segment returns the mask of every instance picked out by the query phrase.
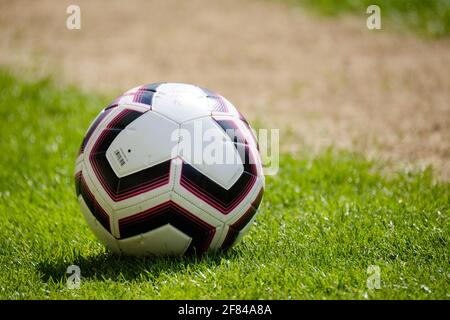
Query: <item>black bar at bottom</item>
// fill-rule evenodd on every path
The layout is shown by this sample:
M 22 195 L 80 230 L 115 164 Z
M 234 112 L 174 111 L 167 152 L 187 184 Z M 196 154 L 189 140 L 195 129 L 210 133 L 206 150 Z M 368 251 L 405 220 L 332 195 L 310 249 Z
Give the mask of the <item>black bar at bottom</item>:
M 276 300 L 150 300 L 118 300 L 114 301 L 102 300 L 66 300 L 62 301 L 46 300 L 34 300 L 20 301 L 2 300 L 0 306 L 4 314 L 10 311 L 16 316 L 23 312 L 31 312 L 35 317 L 40 311 L 44 315 L 65 315 L 94 318 L 96 314 L 103 319 L 107 317 L 131 319 L 142 316 L 146 319 L 273 319 L 281 317 L 287 317 L 297 319 L 309 319 L 324 316 L 331 317 L 360 318 L 369 316 L 382 317 L 398 315 L 404 317 L 411 315 L 417 317 L 422 314 L 429 318 L 434 312 L 438 314 L 448 309 L 448 300 L 434 301 L 396 301 L 390 300 L 386 301 L 376 300 L 371 301 L 305 300 L 282 301 Z

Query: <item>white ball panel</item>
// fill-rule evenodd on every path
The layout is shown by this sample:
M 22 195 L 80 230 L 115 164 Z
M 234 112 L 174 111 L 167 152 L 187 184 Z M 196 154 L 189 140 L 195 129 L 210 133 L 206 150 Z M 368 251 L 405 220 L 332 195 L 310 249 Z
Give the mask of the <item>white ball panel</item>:
M 114 220 L 113 216 L 114 212 L 114 208 L 107 200 L 102 194 L 104 191 L 101 185 L 97 185 L 95 180 L 86 172 L 87 165 L 83 164 L 82 174 L 85 182 L 89 190 L 95 198 L 97 202 L 108 215 L 111 228 L 111 232 L 114 237 L 118 237 L 119 235 L 118 229 L 114 225 Z
M 256 169 L 256 173 L 258 177 L 263 176 L 264 172 L 263 174 L 262 160 L 259 152 L 254 144 L 249 144 L 249 152 L 251 153 L 252 161 L 254 162 Z M 264 176 L 263 179 L 264 181 Z
M 254 223 L 259 213 L 259 211 L 256 212 L 256 213 L 247 225 L 240 231 L 238 236 L 235 241 L 235 244 L 239 243 L 242 239 L 249 231 L 251 227 Z
M 89 159 L 89 156 L 95 143 L 98 139 L 102 132 L 117 115 L 125 109 L 135 110 L 137 111 L 144 112 L 148 110 L 148 108 L 142 106 L 126 104 L 128 105 L 121 105 L 113 109 L 96 129 L 92 134 L 85 148 L 83 155 L 84 166 L 83 170 L 83 174 L 90 177 L 100 196 L 107 204 L 116 210 L 128 207 L 165 193 L 172 189 L 173 179 L 174 176 L 173 165 L 171 165 L 170 172 L 170 179 L 167 184 L 150 191 L 138 195 L 134 197 L 123 200 L 117 202 L 113 201 L 104 188 L 97 177 L 93 169 Z
M 241 175 L 244 169 L 238 153 L 232 141 L 210 116 L 181 124 L 181 135 L 187 132 L 190 139 L 184 139 L 180 142 L 179 149 L 179 157 L 225 189 L 229 189 L 238 179 Z M 224 154 L 216 158 L 216 163 L 212 163 L 209 158 L 209 153 L 206 151 L 214 149 L 221 150 Z M 212 141 L 205 141 L 204 137 L 205 133 L 212 133 Z
M 243 136 L 247 143 L 247 144 L 251 145 L 254 151 L 253 153 L 255 157 L 259 158 L 259 163 L 261 163 L 260 155 L 258 151 L 258 146 L 257 142 L 256 137 L 252 131 L 243 121 L 238 118 L 234 117 L 230 115 L 222 114 L 217 114 L 212 117 L 212 118 L 218 121 L 223 120 L 229 120 L 234 122 L 238 128 L 238 129 Z
M 124 208 L 131 207 L 141 203 L 147 200 L 152 199 L 159 196 L 164 194 L 171 190 L 172 190 L 173 186 L 175 173 L 175 169 L 173 163 L 171 163 L 169 180 L 168 183 L 155 189 L 137 195 L 117 202 L 113 201 L 103 187 L 95 174 L 91 164 L 89 162 L 85 167 L 84 171 L 92 180 L 95 185 L 98 186 L 98 190 L 99 194 L 104 201 L 111 207 L 116 211 L 120 210 Z
M 258 214 L 257 212 L 255 215 L 250 221 L 238 234 L 238 235 L 233 243 L 233 246 L 241 242 L 243 238 L 248 232 L 256 219 L 256 217 Z M 229 226 L 228 225 L 223 228 L 227 231 L 225 231 L 225 234 L 227 234 L 229 230 Z M 225 241 L 225 238 L 224 239 Z M 223 241 L 222 242 L 223 244 Z
M 136 214 L 155 207 L 163 203 L 170 201 L 175 203 L 193 215 L 216 229 L 216 231 L 210 245 L 211 249 L 219 248 L 221 243 L 223 240 L 223 223 L 184 198 L 172 191 L 158 197 L 150 199 L 138 205 L 122 209 L 115 212 L 114 219 L 114 223 L 118 230 L 118 224 L 120 219 L 132 216 Z M 168 251 L 163 251 L 162 245 L 156 237 L 150 239 L 147 235 L 153 232 L 153 230 L 146 233 L 128 238 L 119 240 L 119 244 L 123 251 L 132 254 L 158 254 Z M 192 239 L 186 234 L 185 240 L 181 239 L 178 234 L 177 239 L 169 248 L 170 253 L 177 254 L 181 254 L 186 250 L 190 243 L 186 240 L 187 238 Z M 183 250 L 179 249 L 182 243 L 186 244 Z M 151 252 L 145 252 L 146 248 L 150 246 Z M 157 244 L 150 245 L 150 241 L 155 241 Z M 183 234 L 181 231 L 173 227 L 173 228 Z
M 83 161 L 83 154 L 80 154 L 77 158 L 75 165 L 74 174 L 75 174 L 81 171 L 83 166 L 82 167 Z
M 155 196 L 149 197 L 143 201 L 139 202 L 135 202 L 133 205 L 123 208 L 118 209 L 114 211 L 114 216 L 115 224 L 118 224 L 119 219 L 125 218 L 144 211 L 150 209 L 163 203 L 171 200 L 172 196 L 172 191 L 168 189 L 164 194 L 160 194 Z
M 222 225 L 222 222 L 209 212 L 206 211 L 201 209 L 197 204 L 198 203 L 192 202 L 188 199 L 182 196 L 175 192 L 171 192 L 171 199 L 177 204 L 185 209 L 189 212 L 202 220 L 212 226 L 217 227 Z
M 206 96 L 203 90 L 199 87 L 191 84 L 171 82 L 166 82 L 168 83 L 162 83 L 157 87 L 156 91 L 161 94 L 168 95 L 184 97 L 184 95 L 187 95 L 200 97 L 204 97 Z
M 217 248 L 222 237 L 222 230 L 223 224 L 218 218 L 214 216 L 209 212 L 203 210 L 197 206 L 197 203 L 192 203 L 187 199 L 180 195 L 175 192 L 173 192 L 171 196 L 173 201 L 177 204 L 185 209 L 192 214 L 199 218 L 203 221 L 216 228 L 215 233 L 210 245 L 210 248 Z
M 173 165 L 177 167 L 176 172 L 174 188 L 174 192 L 179 196 L 206 212 L 216 219 L 222 222 L 229 223 L 230 221 L 237 220 L 248 208 L 250 204 L 256 197 L 257 194 L 264 185 L 262 178 L 257 176 L 254 184 L 251 189 L 247 195 L 233 210 L 226 214 L 223 213 L 195 195 L 186 189 L 180 184 L 182 161 L 181 159 L 173 159 Z
M 120 253 L 119 247 L 117 243 L 117 239 L 112 236 L 98 221 L 93 215 L 90 211 L 81 195 L 79 197 L 79 201 L 82 212 L 90 228 L 102 244 L 112 251 L 116 253 Z
M 205 93 L 199 88 L 192 85 L 173 83 L 166 83 L 159 86 L 153 97 L 152 110 L 161 114 L 179 123 L 181 123 L 198 117 L 210 115 L 211 111 Z
M 226 224 L 222 224 L 216 228 L 216 233 L 214 238 L 210 246 L 210 250 L 219 250 L 221 247 L 224 240 L 226 236 L 226 231 L 225 233 L 226 228 Z
M 257 159 L 256 163 L 258 164 L 257 167 L 258 176 L 265 176 L 263 171 L 261 154 L 258 150 L 258 143 L 257 138 L 254 132 L 241 120 L 241 116 L 234 106 L 229 107 L 230 111 L 226 113 L 222 112 L 212 112 L 212 118 L 219 120 L 231 119 L 237 124 L 241 131 L 244 135 L 246 139 L 248 144 L 251 145 L 252 153 Z
M 192 240 L 193 239 L 176 228 L 169 224 L 165 225 L 143 234 L 124 239 L 118 241 L 121 250 L 129 255 L 182 255 L 188 248 Z
M 254 185 L 249 193 L 246 197 L 244 201 L 234 210 L 227 215 L 226 214 L 225 220 L 224 220 L 226 224 L 230 225 L 239 220 L 244 213 L 249 209 L 251 205 L 258 195 L 260 191 L 264 186 L 263 180 L 259 177 L 258 177 Z
M 152 111 L 148 111 L 128 125 L 125 129 L 121 131 L 111 144 L 106 152 L 106 156 L 111 166 L 118 177 L 122 177 L 155 165 L 172 158 L 176 153 L 178 141 L 178 124 Z
M 120 105 L 121 104 L 129 104 L 133 103 L 134 95 L 134 93 L 128 93 L 123 95 L 117 99 L 117 103 Z
M 148 105 L 146 109 L 146 107 L 133 104 L 123 104 L 125 105 L 120 105 L 110 110 L 109 112 L 97 127 L 91 135 L 85 146 L 83 155 L 86 162 L 88 161 L 89 155 L 92 150 L 92 148 L 102 132 L 108 125 L 118 114 L 127 109 L 138 111 L 143 113 L 148 110 Z M 105 110 L 101 112 L 106 112 Z
M 213 117 L 215 115 L 230 115 L 236 118 L 239 118 L 240 116 L 239 112 L 238 111 L 234 105 L 227 99 L 225 97 L 221 96 L 222 99 L 225 104 L 228 111 L 227 112 L 213 111 L 212 113 Z

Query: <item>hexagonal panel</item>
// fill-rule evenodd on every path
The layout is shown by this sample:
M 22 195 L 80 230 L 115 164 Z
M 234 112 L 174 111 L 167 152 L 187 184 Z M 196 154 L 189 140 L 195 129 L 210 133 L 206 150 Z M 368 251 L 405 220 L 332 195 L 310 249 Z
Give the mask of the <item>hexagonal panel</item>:
M 214 238 L 216 231 L 216 226 L 207 222 L 194 213 L 171 200 L 169 200 L 153 207 L 126 217 L 118 219 L 118 225 L 121 239 L 120 242 L 128 243 L 127 239 L 134 239 L 137 237 L 146 237 L 146 235 L 163 226 L 169 224 L 189 236 L 192 240 L 188 246 L 187 251 L 199 253 L 205 252 L 209 247 Z M 158 244 L 160 249 L 162 244 Z M 136 241 L 132 242 L 136 245 Z
M 116 175 L 120 178 L 171 159 L 172 155 L 176 154 L 176 149 L 178 141 L 178 124 L 152 111 L 148 111 L 132 122 L 116 136 L 106 151 L 106 157 Z
M 182 139 L 179 146 L 178 155 L 185 162 L 207 177 L 226 189 L 230 189 L 243 173 L 244 168 L 240 157 L 232 141 L 226 134 L 224 130 L 218 126 L 214 119 L 208 117 L 197 119 L 181 124 L 180 133 Z
M 188 248 L 192 240 L 192 238 L 176 228 L 169 223 L 144 234 L 138 235 L 133 237 L 118 241 L 121 249 L 129 254 L 134 255 L 148 254 L 157 255 L 182 255 Z
M 178 83 L 165 83 L 158 86 L 157 91 L 153 96 L 152 106 L 152 110 L 166 116 L 176 122 L 181 123 L 202 116 L 211 115 L 211 109 L 206 96 L 202 89 L 193 85 Z

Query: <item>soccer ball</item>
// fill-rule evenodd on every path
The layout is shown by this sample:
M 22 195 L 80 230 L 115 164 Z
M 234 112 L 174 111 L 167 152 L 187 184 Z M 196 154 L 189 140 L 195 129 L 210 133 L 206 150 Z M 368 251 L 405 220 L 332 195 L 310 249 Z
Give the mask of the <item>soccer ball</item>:
M 98 115 L 89 128 L 82 142 L 75 169 L 76 194 L 87 223 L 100 241 L 114 252 L 130 255 L 179 255 L 191 253 L 200 254 L 208 250 L 227 249 L 242 238 L 254 220 L 264 192 L 264 178 L 258 144 L 249 124 L 230 102 L 220 95 L 194 85 L 178 83 L 157 83 L 133 88 L 116 99 Z

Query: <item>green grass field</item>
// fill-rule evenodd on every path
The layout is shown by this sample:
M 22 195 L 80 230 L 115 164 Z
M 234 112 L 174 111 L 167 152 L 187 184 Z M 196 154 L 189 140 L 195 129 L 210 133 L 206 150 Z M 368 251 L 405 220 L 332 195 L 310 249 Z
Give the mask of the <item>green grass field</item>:
M 60 87 L 50 80 L 26 81 L 0 70 L 0 117 L 2 125 L 0 171 L 0 299 L 94 298 L 195 299 L 200 298 L 239 299 L 405 299 L 450 299 L 449 240 L 450 184 L 433 182 L 431 169 L 414 173 L 396 173 L 386 177 L 381 174 L 382 165 L 366 161 L 363 157 L 350 153 L 327 150 L 316 156 L 300 154 L 296 157 L 282 155 L 279 175 L 267 178 L 266 192 L 257 222 L 239 245 L 227 252 L 211 254 L 200 257 L 172 258 L 128 258 L 111 255 L 98 243 L 85 222 L 75 196 L 73 178 L 74 163 L 82 137 L 91 120 L 113 98 L 80 91 L 72 87 Z M 66 284 L 66 268 L 73 264 L 80 265 L 82 277 L 81 289 L 68 290 Z M 366 287 L 368 265 L 378 265 L 381 271 L 381 288 L 370 290 Z
M 366 8 L 370 5 L 374 4 L 380 6 L 383 29 L 393 29 L 411 31 L 425 37 L 441 37 L 450 35 L 450 0 L 346 0 L 287 0 L 288 2 L 305 6 L 320 14 L 328 16 L 337 16 L 346 13 L 352 13 L 360 16 L 365 19 L 369 16 L 366 13 Z

